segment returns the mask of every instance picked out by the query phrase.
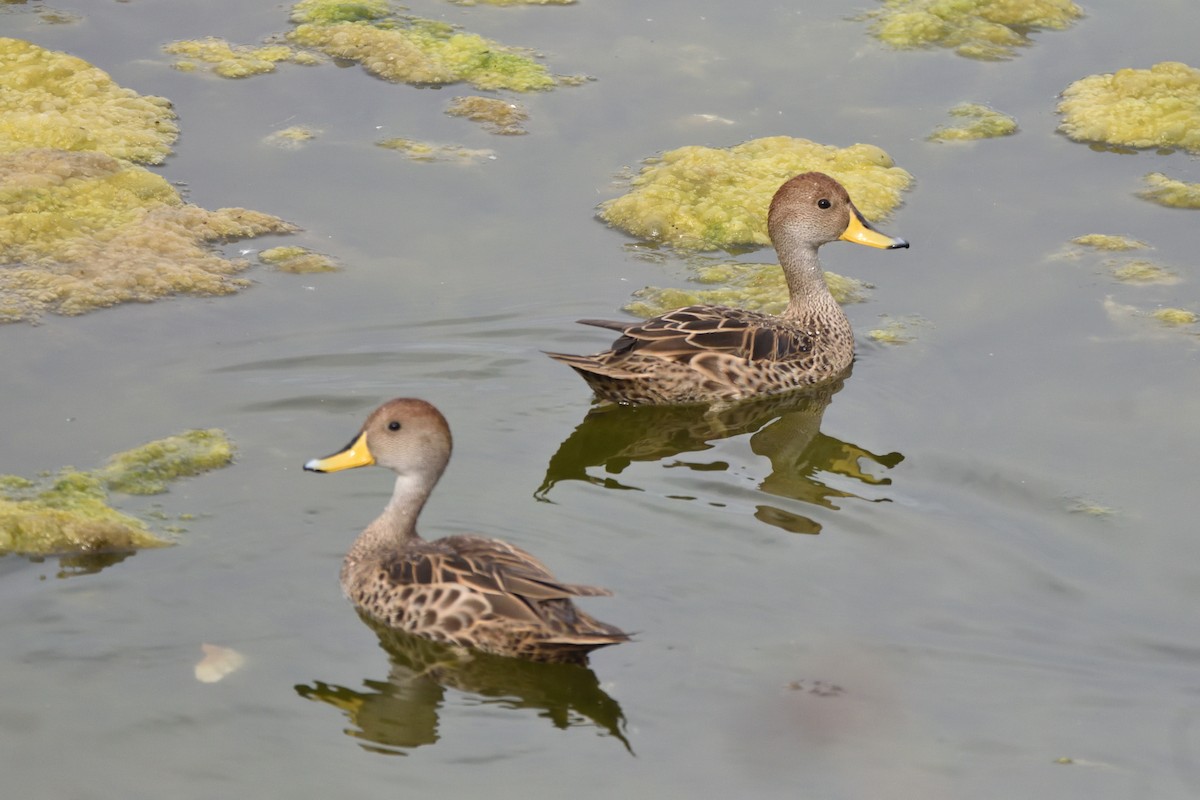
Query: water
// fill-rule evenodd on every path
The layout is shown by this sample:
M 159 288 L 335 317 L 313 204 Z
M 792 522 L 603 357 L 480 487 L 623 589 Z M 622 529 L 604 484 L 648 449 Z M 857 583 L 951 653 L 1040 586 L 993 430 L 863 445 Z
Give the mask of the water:
M 501 140 L 441 111 L 464 87 L 425 91 L 370 79 L 356 67 L 294 68 L 239 82 L 173 72 L 156 48 L 168 40 L 216 34 L 244 43 L 287 27 L 278 4 L 146 2 L 58 4 L 82 22 L 43 26 L 28 12 L 0 15 L 3 32 L 84 57 L 136 91 L 172 98 L 185 131 L 162 173 L 206 208 L 240 205 L 277 214 L 306 228 L 294 241 L 335 255 L 347 268 L 337 275 L 293 276 L 254 270 L 255 287 L 232 298 L 169 300 L 1 329 L 6 421 L 0 472 L 24 474 L 100 463 L 108 454 L 187 427 L 224 427 L 240 446 L 235 467 L 179 483 L 156 501 L 167 514 L 196 513 L 175 548 L 138 554 L 95 574 L 60 579 L 57 561 L 1 560 L 4 771 L 8 791 L 27 797 L 149 797 L 403 795 L 873 797 L 1193 797 L 1200 793 L 1199 555 L 1193 494 L 1199 343 L 1195 336 L 1111 318 L 1103 303 L 1198 307 L 1191 212 L 1165 210 L 1131 196 L 1151 170 L 1200 181 L 1187 155 L 1100 153 L 1055 135 L 1054 95 L 1083 75 L 1194 57 L 1197 10 L 1188 2 L 1094 3 L 1071 31 L 1042 34 L 1011 63 L 976 63 L 946 52 L 896 53 L 878 48 L 843 4 L 593 3 L 566 8 L 468 9 L 426 0 L 410 10 L 544 52 L 555 72 L 594 74 L 597 82 L 528 97 L 531 135 Z M 572 320 L 615 315 L 633 289 L 677 277 L 624 249 L 627 240 L 591 217 L 622 168 L 682 143 L 721 146 L 772 134 L 882 145 L 918 182 L 885 229 L 912 242 L 909 252 L 826 247 L 826 266 L 877 285 L 868 303 L 847 309 L 860 335 L 886 314 L 928 320 L 902 348 L 863 343 L 854 373 L 813 424 L 812 408 L 729 424 L 724 438 L 672 417 L 649 426 L 676 449 L 647 445 L 632 415 L 605 433 L 581 380 L 537 351 L 599 349 L 605 336 Z M 422 519 L 427 537 L 474 529 L 511 540 L 542 557 L 563 579 L 610 586 L 616 597 L 585 601 L 597 617 L 638 633 L 636 642 L 596 653 L 591 674 L 545 675 L 530 667 L 499 678 L 502 688 L 401 674 L 338 593 L 338 557 L 387 498 L 384 472 L 303 475 L 300 465 L 345 443 L 377 402 L 400 393 L 425 397 L 443 409 L 456 436 L 455 458 Z M 1094 231 L 1142 238 L 1185 279 L 1165 288 L 1120 286 L 1095 261 L 1047 262 L 1069 238 Z M 1018 136 L 957 147 L 922 141 L 961 100 L 983 101 L 1019 118 Z M 494 148 L 499 158 L 476 166 L 413 164 L 371 142 L 392 135 Z M 192 677 L 202 641 L 234 647 L 248 657 L 244 669 L 211 686 Z M 259 144 L 268 133 L 296 123 L 323 131 L 309 147 L 290 153 Z M 622 431 L 644 459 L 600 448 Z M 717 114 L 736 124 L 695 127 L 695 113 Z

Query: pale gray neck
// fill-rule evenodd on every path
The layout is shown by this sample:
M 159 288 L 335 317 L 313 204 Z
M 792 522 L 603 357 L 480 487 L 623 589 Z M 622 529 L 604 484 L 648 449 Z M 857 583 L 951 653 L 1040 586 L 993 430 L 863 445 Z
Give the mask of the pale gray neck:
M 806 243 L 785 243 L 781 246 L 777 245 L 777 250 L 790 294 L 790 301 L 782 316 L 789 319 L 810 319 L 816 316 L 834 318 L 829 322 L 846 319 L 840 307 L 830 294 L 819 259 L 817 247 Z
M 417 538 L 416 521 L 436 481 L 436 477 L 431 480 L 415 474 L 404 474 L 397 477 L 392 497 L 382 514 L 361 533 L 347 554 L 343 569 L 350 568 L 352 564 L 368 560 L 377 560 L 376 555 L 398 551 L 409 540 Z

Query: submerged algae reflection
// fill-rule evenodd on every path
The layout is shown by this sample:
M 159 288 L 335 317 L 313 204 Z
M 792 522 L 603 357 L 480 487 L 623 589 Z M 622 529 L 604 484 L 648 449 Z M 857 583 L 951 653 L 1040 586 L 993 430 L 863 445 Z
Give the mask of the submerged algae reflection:
M 516 710 L 531 709 L 560 729 L 584 726 L 598 728 L 632 752 L 625 734 L 625 718 L 619 704 L 601 688 L 596 675 L 589 667 L 573 664 L 551 664 L 502 657 L 439 643 L 394 630 L 383 630 L 364 616 L 364 621 L 377 632 L 382 647 L 389 654 L 391 666 L 386 680 L 364 680 L 364 689 L 356 690 L 319 681 L 294 686 L 300 697 L 333 705 L 343 711 L 353 725 L 344 732 L 360 741 L 363 749 L 386 754 L 401 754 L 415 748 L 436 743 L 440 737 L 441 714 L 448 688 L 473 698 L 470 702 Z
M 901 453 L 878 454 L 819 432 L 823 413 L 843 383 L 837 382 L 817 391 L 806 391 L 718 408 L 699 406 L 627 406 L 604 404 L 595 406 L 549 460 L 545 476 L 534 496 L 546 501 L 556 484 L 575 479 L 611 489 L 643 490 L 618 478 L 633 462 L 663 462 L 663 468 L 682 468 L 705 473 L 730 471 L 730 465 L 723 461 L 678 460 L 676 456 L 708 450 L 719 440 L 748 434 L 752 452 L 769 460 L 770 470 L 757 481 L 758 492 L 835 510 L 838 498 L 868 499 L 824 483 L 820 474 L 838 475 L 871 486 L 890 485 L 890 478 L 874 476 L 861 466 L 864 459 L 889 469 L 904 461 Z M 795 533 L 820 533 L 821 524 L 807 516 L 768 502 L 755 503 L 752 515 L 764 523 Z M 602 466 L 604 475 L 598 478 L 588 470 Z
M 113 455 L 103 467 L 88 472 L 65 468 L 54 475 L 35 480 L 12 475 L 0 476 L 0 552 L 39 556 L 59 554 L 127 554 L 138 549 L 165 546 L 171 543 L 155 535 L 145 522 L 116 510 L 108 504 L 108 491 L 145 495 L 166 492 L 168 482 L 226 466 L 233 461 L 233 445 L 225 433 L 217 429 L 187 431 Z

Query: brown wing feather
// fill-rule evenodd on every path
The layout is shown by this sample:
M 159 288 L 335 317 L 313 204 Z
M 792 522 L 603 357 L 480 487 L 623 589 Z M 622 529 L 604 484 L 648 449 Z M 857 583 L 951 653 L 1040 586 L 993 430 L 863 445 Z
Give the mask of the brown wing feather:
M 780 326 L 775 317 L 744 309 L 708 306 L 693 306 L 679 309 L 639 324 L 627 326 L 611 348 L 607 364 L 618 367 L 623 359 L 637 355 L 647 355 L 679 362 L 689 362 L 701 353 L 720 353 L 739 358 L 754 360 L 786 361 L 805 357 L 813 348 L 813 337 L 807 333 Z

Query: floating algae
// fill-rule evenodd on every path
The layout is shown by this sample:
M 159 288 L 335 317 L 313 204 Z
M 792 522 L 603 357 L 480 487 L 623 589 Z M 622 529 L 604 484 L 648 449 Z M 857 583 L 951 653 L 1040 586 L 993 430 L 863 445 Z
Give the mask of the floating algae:
M 169 100 L 140 94 L 117 85 L 105 72 L 76 57 L 44 49 L 23 40 L 0 38 L 0 153 L 14 153 L 34 146 L 73 151 L 97 151 L 133 162 L 156 164 L 163 162 L 179 132 Z
M 369 72 L 389 81 L 423 85 L 442 85 L 466 81 L 479 89 L 524 91 L 549 89 L 561 82 L 528 50 L 506 46 L 478 35 L 464 32 L 450 23 L 393 14 L 388 3 L 362 2 L 337 2 L 333 0 L 305 0 L 293 7 L 292 20 L 300 24 L 286 36 L 294 45 L 315 49 L 331 57 L 358 62 Z
M 295 274 L 305 274 L 336 271 L 340 268 L 331 258 L 303 247 L 295 246 L 282 246 L 261 251 L 258 255 L 259 260 L 279 271 Z
M 1154 262 L 1142 259 L 1135 259 L 1123 262 L 1114 262 L 1109 264 L 1110 269 L 1116 279 L 1126 283 L 1147 284 L 1172 284 L 1178 282 L 1178 274 Z
M 787 135 L 752 140 L 727 149 L 687 145 L 648 160 L 640 173 L 631 180 L 632 189 L 624 195 L 602 203 L 598 212 L 602 220 L 636 237 L 660 242 L 683 252 L 770 244 L 765 224 L 770 200 L 783 182 L 798 173 L 815 170 L 825 172 L 843 183 L 861 212 L 874 221 L 889 214 L 900 203 L 900 193 L 911 185 L 912 175 L 895 165 L 886 152 L 871 144 L 857 144 L 840 149 Z
M 173 66 L 183 71 L 194 71 L 198 63 L 210 65 L 213 72 L 222 77 L 231 78 L 242 78 L 274 71 L 277 63 L 286 61 L 303 65 L 315 65 L 321 60 L 313 54 L 280 44 L 261 46 L 233 45 L 222 39 L 209 37 L 205 39 L 176 41 L 163 46 L 163 52 L 180 57 Z
M 1200 319 L 1196 313 L 1188 310 L 1176 308 L 1163 308 L 1152 312 L 1151 316 L 1163 323 L 1170 326 L 1180 326 L 1194 324 Z
M 1124 251 L 1148 248 L 1149 244 L 1125 236 L 1100 234 L 1088 234 L 1071 239 L 1072 244 L 1108 251 Z
M 884 315 L 885 323 L 883 327 L 868 331 L 867 337 L 884 344 L 898 345 L 907 344 L 917 337 L 913 329 L 929 325 L 928 321 L 918 316 L 911 316 L 900 318 L 892 318 Z
M 129 162 L 160 163 L 179 132 L 168 100 L 142 96 L 116 85 L 105 73 L 81 60 L 14 39 L 0 39 L 0 204 L 0 321 L 33 320 L 46 311 L 71 315 L 128 301 L 147 301 L 177 293 L 213 295 L 232 293 L 248 283 L 231 276 L 249 266 L 244 260 L 228 261 L 212 250 L 211 242 L 293 230 L 292 226 L 273 216 L 236 208 L 211 212 L 185 203 L 165 179 Z
M 1114 73 L 1088 76 L 1068 85 L 1056 110 L 1064 117 L 1058 129 L 1073 140 L 1130 148 L 1184 149 L 1194 154 L 1200 152 L 1200 71 L 1180 62 L 1162 62 L 1147 69 L 1121 69 Z
M 928 140 L 937 142 L 960 141 L 1000 137 L 1015 134 L 1019 128 L 1014 118 L 981 104 L 971 103 L 962 103 L 949 110 L 951 116 L 962 118 L 963 122 L 959 125 L 938 127 L 929 135 Z
M 1200 208 L 1200 183 L 1189 183 L 1167 177 L 1162 173 L 1149 173 L 1144 178 L 1147 188 L 1138 193 L 1139 197 L 1164 206 L 1175 208 L 1195 209 Z
M 453 116 L 460 116 L 482 124 L 491 133 L 502 135 L 522 135 L 528 133 L 523 124 L 528 120 L 528 114 L 524 107 L 501 99 L 476 96 L 455 97 L 447 107 L 446 114 Z
M 166 482 L 228 465 L 232 458 L 232 445 L 222 431 L 190 431 L 113 456 L 106 467 L 88 473 L 66 468 L 50 479 L 37 482 L 13 475 L 0 476 L 0 551 L 36 555 L 78 552 L 124 551 L 168 545 L 167 541 L 155 536 L 144 522 L 116 510 L 107 504 L 107 490 L 144 494 L 166 491 Z
M 378 146 L 403 153 L 411 160 L 426 163 L 445 161 L 464 163 L 471 163 L 495 158 L 495 151 L 488 149 L 470 149 L 457 145 L 445 145 L 418 141 L 405 138 L 394 138 L 375 142 Z
M 315 129 L 304 126 L 292 126 L 272 133 L 262 139 L 264 143 L 287 150 L 297 150 L 317 137 L 320 132 Z
M 775 314 L 781 312 L 788 303 L 789 293 L 782 271 L 777 264 L 756 264 L 729 262 L 717 264 L 694 264 L 690 267 L 694 281 L 703 284 L 722 284 L 718 289 L 689 289 L 646 287 L 634 293 L 634 299 L 624 307 L 625 311 L 643 318 L 655 316 L 677 308 L 697 304 L 733 306 Z M 830 272 L 824 272 L 825 278 L 831 292 L 839 303 L 844 304 L 864 301 L 869 284 Z
M 953 48 L 960 56 L 985 60 L 1001 60 L 1015 57 L 1017 47 L 1031 45 L 1029 34 L 1043 29 L 1060 30 L 1067 28 L 1082 15 L 1082 10 L 1071 0 L 907 0 L 885 0 L 883 8 L 868 12 L 862 17 L 871 21 L 871 33 L 883 42 L 897 49 L 937 47 Z
M 143 495 L 163 493 L 167 490 L 166 482 L 195 475 L 225 466 L 232 462 L 233 446 L 225 433 L 218 429 L 197 429 L 162 439 L 111 456 L 104 467 L 94 473 L 112 490 L 130 494 Z
M 32 320 L 45 312 L 74 315 L 128 301 L 148 301 L 177 293 L 220 295 L 235 292 L 249 283 L 233 276 L 249 265 L 245 260 L 227 260 L 209 248 L 208 242 L 290 231 L 294 228 L 276 217 L 236 207 L 211 211 L 185 203 L 163 177 L 101 153 L 32 149 L 0 156 L 0 267 L 0 321 Z

